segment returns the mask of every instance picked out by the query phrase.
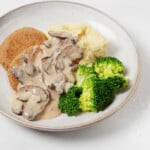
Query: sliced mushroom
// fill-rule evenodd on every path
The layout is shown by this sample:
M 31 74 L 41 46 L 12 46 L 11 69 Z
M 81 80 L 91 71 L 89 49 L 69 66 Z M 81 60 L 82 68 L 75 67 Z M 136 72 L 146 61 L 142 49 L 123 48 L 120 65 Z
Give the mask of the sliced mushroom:
M 35 119 L 37 115 L 41 113 L 45 108 L 45 106 L 48 104 L 46 102 L 40 103 L 34 103 L 33 101 L 29 101 L 26 105 L 22 114 L 24 118 L 24 119 L 29 120 L 30 120 L 30 121 Z
M 40 95 L 40 96 L 43 101 L 49 97 L 49 95 L 48 91 L 47 91 L 44 89 L 38 86 L 31 85 L 27 85 L 27 86 L 22 87 L 18 90 L 18 94 L 21 93 L 26 92 L 26 93 L 30 92 L 32 94 L 29 96 L 34 95 Z
M 61 51 L 67 47 L 73 45 L 74 45 L 72 41 L 72 39 L 63 39 L 65 40 L 61 40 L 60 43 L 60 51 Z
M 35 83 L 39 80 L 40 81 L 42 82 L 42 79 L 40 80 L 41 76 L 40 74 L 40 70 L 39 68 L 34 66 L 35 65 L 30 64 L 26 64 L 26 65 L 21 68 L 23 69 L 19 68 L 14 68 L 13 67 L 12 72 L 14 76 L 19 82 L 20 83 L 22 84 L 20 85 L 27 85 Z
M 58 38 L 62 40 L 69 39 L 72 44 L 75 45 L 76 44 L 78 40 L 77 37 L 74 37 L 70 34 L 66 32 L 58 31 L 49 31 L 48 34 L 53 37 Z
M 60 72 L 64 70 L 65 66 L 63 61 L 62 59 L 64 58 L 59 57 L 61 54 L 65 52 L 63 51 L 67 51 L 69 49 L 67 48 L 68 46 L 70 50 L 71 47 L 71 50 L 73 45 L 72 40 L 68 39 L 63 39 L 65 40 L 61 40 L 59 44 L 59 48 L 57 47 L 53 54 L 49 57 L 44 57 L 42 60 L 42 64 L 43 68 L 47 74 L 50 74 L 52 71 L 52 65 L 55 64 L 55 68 L 56 72 Z M 71 35 L 70 35 L 66 37 L 71 37 Z M 60 58 L 58 60 L 57 57 L 58 57 Z M 60 36 L 62 36 L 62 33 L 61 34 Z M 66 36 L 63 35 L 65 38 Z M 67 53 L 63 54 L 65 55 Z M 57 34 L 59 34 L 58 32 Z M 65 50 L 66 48 L 67 50 Z
M 22 84 L 24 83 L 24 73 L 23 69 L 15 67 L 13 68 L 12 69 L 12 73 L 15 78 Z
M 82 49 L 77 46 L 69 46 L 65 48 L 62 55 L 65 55 L 63 56 L 67 55 L 73 62 L 78 63 L 78 62 L 83 56 L 83 54 Z
M 33 63 L 35 58 L 36 58 L 37 54 L 44 52 L 43 51 L 40 47 L 39 45 L 36 45 L 32 47 L 32 53 L 29 53 L 29 60 L 30 58 Z
M 42 59 L 42 67 L 44 71 L 48 74 L 51 74 L 52 72 L 53 66 L 52 68 L 53 58 L 51 57 L 45 57 L 43 58 Z
M 73 63 L 78 63 L 81 58 L 83 57 L 83 53 L 81 49 L 82 48 L 77 47 L 79 46 L 69 45 L 71 46 L 68 46 L 62 50 L 62 52 L 57 56 L 57 60 L 61 58 L 60 57 L 66 58 L 64 57 L 69 57 L 71 61 L 75 62 Z
M 30 86 L 25 86 L 20 88 L 16 94 L 15 99 L 14 97 L 13 102 L 12 109 L 14 113 L 19 114 L 23 113 L 24 118 L 28 120 L 33 120 L 39 113 L 43 111 L 46 106 L 47 103 L 49 102 L 50 98 L 49 92 L 38 86 L 28 85 Z
M 37 103 L 41 103 L 43 100 L 39 94 L 32 94 L 29 99 L 29 100 Z
M 55 90 L 60 94 L 62 94 L 64 91 L 64 87 L 66 80 L 66 79 L 65 75 L 61 73 L 62 74 L 58 75 L 57 79 L 55 81 L 54 80 L 52 84 L 55 86 Z
M 30 76 L 34 76 L 36 72 L 37 71 L 35 66 L 33 64 L 29 63 L 26 64 L 24 69 L 26 74 Z
M 72 39 L 73 38 L 72 35 L 66 32 L 58 31 L 60 32 L 56 31 L 49 31 L 48 33 L 50 36 L 62 39 L 66 39 L 67 38 Z
M 73 72 L 77 69 L 77 65 L 76 65 L 83 56 L 82 50 L 79 47 L 72 45 L 70 46 L 69 46 L 64 49 L 61 52 L 57 57 L 55 61 L 56 61 L 56 65 L 59 66 L 59 64 L 65 64 L 65 67 L 63 68 L 67 68 L 64 71 L 62 70 L 67 78 L 68 81 L 73 83 L 75 82 L 75 78 L 73 74 L 71 73 Z M 57 66 L 56 69 L 57 71 Z
M 27 102 L 28 100 L 31 96 L 31 92 L 27 91 L 22 91 L 18 92 L 17 96 L 18 94 L 17 100 L 19 100 L 23 102 Z
M 43 42 L 43 45 L 48 48 L 49 48 L 53 45 L 52 44 L 50 40 L 47 40 Z
M 32 93 L 37 96 L 39 96 L 41 101 L 43 101 L 47 100 L 47 99 L 49 96 L 48 92 L 45 90 L 39 87 L 37 87 L 39 88 L 35 87 L 32 89 Z
M 58 73 L 63 71 L 65 67 L 65 66 L 64 62 L 61 58 L 57 60 L 55 66 L 56 73 L 57 71 Z
M 59 51 L 61 43 L 61 40 L 57 38 L 52 38 L 48 40 L 51 42 L 51 46 L 48 50 L 50 53 L 47 55 L 50 56 Z

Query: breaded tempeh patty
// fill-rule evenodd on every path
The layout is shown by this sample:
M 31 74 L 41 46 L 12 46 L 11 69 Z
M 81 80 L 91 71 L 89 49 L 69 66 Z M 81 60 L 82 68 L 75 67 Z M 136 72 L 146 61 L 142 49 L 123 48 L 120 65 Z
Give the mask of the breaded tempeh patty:
M 35 45 L 39 45 L 44 42 L 47 38 L 45 34 L 33 28 L 29 27 L 26 27 L 19 29 L 14 32 L 7 37 L 3 42 L 0 47 L 0 62 L 6 70 L 8 70 L 13 59 L 18 55 L 25 49 L 31 46 Z

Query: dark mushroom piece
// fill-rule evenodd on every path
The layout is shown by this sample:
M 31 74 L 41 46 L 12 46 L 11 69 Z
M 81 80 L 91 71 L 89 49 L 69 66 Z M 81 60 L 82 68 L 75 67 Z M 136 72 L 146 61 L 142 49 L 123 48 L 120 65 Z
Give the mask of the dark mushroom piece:
M 60 54 L 58 55 L 56 59 L 58 59 L 56 60 L 60 59 L 60 57 L 64 58 L 67 57 L 73 62 L 74 62 L 76 65 L 79 61 L 83 56 L 83 54 L 82 49 L 77 46 L 71 45 L 69 46 L 68 46 L 62 50 Z
M 83 53 L 81 49 L 77 46 L 71 45 L 65 48 L 60 52 L 56 58 L 55 63 L 56 63 L 55 65 L 55 69 L 56 71 L 59 70 L 63 71 L 63 72 L 67 78 L 69 82 L 75 83 L 73 82 L 75 82 L 75 78 L 73 74 L 71 73 L 74 72 L 76 70 L 77 66 L 76 64 L 78 64 L 79 60 L 83 57 Z M 62 70 L 61 67 L 63 63 L 64 65 L 63 69 L 65 70 Z
M 79 40 L 75 37 L 74 37 L 70 34 L 66 32 L 58 31 L 49 31 L 48 33 L 50 36 L 64 40 L 65 39 L 70 39 L 71 42 L 74 46 L 77 42 Z
M 68 33 L 60 31 L 49 31 L 48 34 L 53 37 L 63 39 L 70 38 L 71 40 L 72 36 L 72 35 Z

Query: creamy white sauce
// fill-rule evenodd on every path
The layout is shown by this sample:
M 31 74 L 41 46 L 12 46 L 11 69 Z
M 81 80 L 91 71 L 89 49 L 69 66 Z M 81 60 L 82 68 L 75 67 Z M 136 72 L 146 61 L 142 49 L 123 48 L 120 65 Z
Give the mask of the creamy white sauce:
M 12 108 L 13 112 L 17 114 L 21 114 L 22 112 L 23 117 L 28 120 L 39 119 L 48 119 L 56 117 L 60 115 L 61 113 L 58 107 L 59 98 L 60 94 L 61 94 L 68 89 L 71 84 L 68 83 L 74 83 L 75 81 L 74 73 L 71 70 L 72 66 L 71 63 L 73 63 L 71 59 L 72 59 L 73 55 L 78 58 L 82 57 L 80 49 L 74 45 L 73 44 L 70 39 L 61 40 L 56 38 L 52 38 L 48 41 L 44 41 L 47 42 L 45 46 L 41 44 L 40 48 L 41 50 L 36 53 L 36 49 L 38 49 L 38 47 L 34 47 L 33 51 L 35 59 L 30 58 L 32 59 L 29 61 L 24 63 L 20 66 L 18 66 L 18 68 L 23 70 L 24 74 L 21 77 L 22 83 L 18 83 L 18 89 L 17 93 L 15 93 L 12 99 Z M 24 86 L 27 91 L 28 89 L 28 85 L 31 93 L 25 91 Z M 43 95 L 44 99 L 41 99 L 40 90 Z M 71 46 L 72 50 L 77 50 L 72 52 L 69 48 L 70 45 Z M 28 69 L 29 74 L 25 73 L 26 69 Z M 66 53 L 62 54 L 65 49 L 67 50 Z M 50 95 L 48 98 L 47 96 L 49 91 Z M 27 64 L 29 65 L 27 66 L 32 68 L 26 68 Z M 22 95 L 18 95 L 21 94 L 18 92 L 23 92 L 25 93 L 21 93 Z M 30 73 L 35 73 L 31 76 Z M 29 63 L 34 64 L 32 65 L 28 64 Z M 30 85 L 34 85 L 34 89 L 32 86 Z M 20 88 L 24 89 L 21 91 Z M 38 90 L 37 94 L 36 90 Z M 46 91 L 45 93 L 42 91 Z M 38 86 L 39 88 L 35 87 Z

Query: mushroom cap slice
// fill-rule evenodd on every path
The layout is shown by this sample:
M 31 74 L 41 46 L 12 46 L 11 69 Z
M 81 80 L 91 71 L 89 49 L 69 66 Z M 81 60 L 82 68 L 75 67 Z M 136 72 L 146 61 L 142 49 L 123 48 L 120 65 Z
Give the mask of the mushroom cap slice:
M 21 93 L 26 93 L 30 96 L 33 95 L 40 95 L 41 98 L 44 102 L 45 99 L 49 99 L 49 92 L 48 91 L 44 89 L 39 86 L 29 85 L 22 87 L 18 90 L 17 94 L 19 95 L 20 93 L 23 94 Z M 31 93 L 31 95 L 30 95 L 27 93 Z M 22 96 L 21 94 L 20 96 Z
M 18 114 L 22 113 L 23 117 L 28 120 L 34 120 L 36 116 L 44 110 L 47 104 L 50 100 L 50 95 L 48 91 L 38 86 L 30 85 L 22 87 L 21 87 L 16 94 L 16 99 L 13 99 L 14 103 L 13 104 L 12 109 L 14 113 Z M 22 108 L 24 109 L 21 109 Z
M 72 61 L 77 64 L 82 57 L 83 57 L 83 53 L 81 48 L 77 46 L 71 45 L 70 45 L 66 47 L 60 52 L 62 53 L 59 53 L 59 54 L 56 59 L 57 59 L 56 62 L 59 58 L 60 60 L 60 57 L 65 58 L 65 57 L 69 57 L 71 61 Z
M 53 37 L 62 39 L 66 39 L 67 38 L 72 39 L 74 37 L 72 35 L 66 32 L 58 31 L 49 31 L 48 34 Z

